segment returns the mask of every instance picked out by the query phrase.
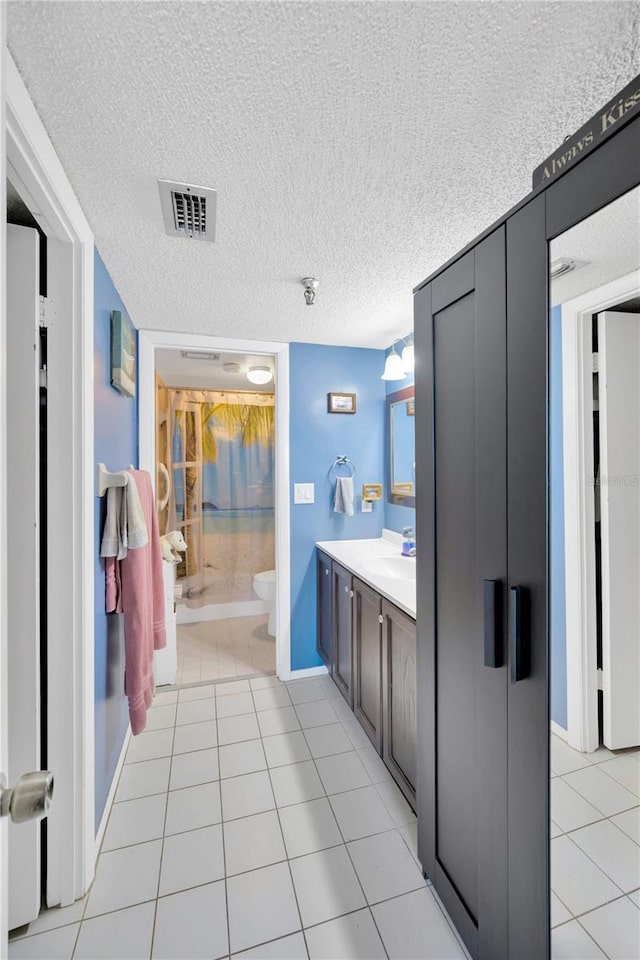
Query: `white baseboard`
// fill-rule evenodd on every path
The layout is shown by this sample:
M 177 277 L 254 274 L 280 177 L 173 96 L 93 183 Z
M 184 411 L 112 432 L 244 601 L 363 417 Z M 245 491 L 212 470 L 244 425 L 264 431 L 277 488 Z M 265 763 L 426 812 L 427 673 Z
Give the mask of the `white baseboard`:
M 120 776 L 131 737 L 131 727 L 128 725 L 114 774 L 112 782 L 98 829 L 95 840 L 96 860 L 100 851 L 109 816 L 114 799 Z
M 327 667 L 323 665 L 317 667 L 294 670 L 291 671 L 290 678 L 292 680 L 314 677 L 327 674 L 328 672 Z
M 218 603 L 208 604 L 198 607 L 190 607 L 184 602 L 178 602 L 176 606 L 176 621 L 178 625 L 191 623 L 262 615 L 268 612 L 265 602 L 261 600 L 248 600 L 226 603 Z
M 551 720 L 550 725 L 551 732 L 557 736 L 561 739 L 566 742 L 569 740 L 568 731 L 563 728 L 555 722 L 556 721 Z

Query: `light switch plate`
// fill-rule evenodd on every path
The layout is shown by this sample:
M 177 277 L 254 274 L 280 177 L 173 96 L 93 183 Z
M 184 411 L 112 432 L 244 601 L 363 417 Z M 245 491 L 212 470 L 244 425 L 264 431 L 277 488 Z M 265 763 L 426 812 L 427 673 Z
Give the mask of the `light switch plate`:
M 294 483 L 294 504 L 313 504 L 315 501 L 315 494 L 314 483 Z

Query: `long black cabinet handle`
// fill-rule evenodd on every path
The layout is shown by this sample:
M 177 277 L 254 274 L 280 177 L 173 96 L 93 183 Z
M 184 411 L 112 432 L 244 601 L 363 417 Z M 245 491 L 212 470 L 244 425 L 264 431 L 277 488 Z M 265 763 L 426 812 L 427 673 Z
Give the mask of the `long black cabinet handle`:
M 491 668 L 497 668 L 502 666 L 502 632 L 500 628 L 501 624 L 501 600 L 500 596 L 501 588 L 500 582 L 495 580 L 484 580 L 484 666 Z
M 510 587 L 509 631 L 510 637 L 510 665 L 511 683 L 519 682 L 527 676 L 527 668 L 525 656 L 525 647 L 523 633 L 523 590 L 520 586 Z

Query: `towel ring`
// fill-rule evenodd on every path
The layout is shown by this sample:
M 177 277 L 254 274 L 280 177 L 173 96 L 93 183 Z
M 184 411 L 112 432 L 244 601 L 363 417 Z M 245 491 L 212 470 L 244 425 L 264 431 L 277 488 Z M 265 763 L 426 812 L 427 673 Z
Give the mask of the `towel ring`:
M 337 472 L 336 467 L 340 465 L 344 465 L 352 472 L 349 474 L 350 478 L 354 478 L 356 474 L 356 469 L 354 464 L 348 457 L 344 456 L 338 456 L 332 466 L 333 475 L 337 478 L 340 476 Z

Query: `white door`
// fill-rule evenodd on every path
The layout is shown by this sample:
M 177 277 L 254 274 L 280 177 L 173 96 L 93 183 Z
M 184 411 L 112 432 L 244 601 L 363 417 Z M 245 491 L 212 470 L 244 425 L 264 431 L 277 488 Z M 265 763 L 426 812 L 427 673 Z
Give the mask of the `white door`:
M 39 238 L 35 229 L 8 224 L 6 253 L 7 281 L 6 323 L 7 348 L 6 393 L 7 415 L 7 518 L 8 767 L 8 784 L 13 787 L 23 773 L 40 769 L 40 739 L 39 496 Z M 30 922 L 39 915 L 40 903 L 40 824 L 36 821 L 8 824 L 8 929 Z
M 640 381 L 640 314 L 605 312 L 598 315 L 599 388 L 600 394 L 600 484 L 602 563 L 602 612 L 604 743 L 610 750 L 640 745 Z

